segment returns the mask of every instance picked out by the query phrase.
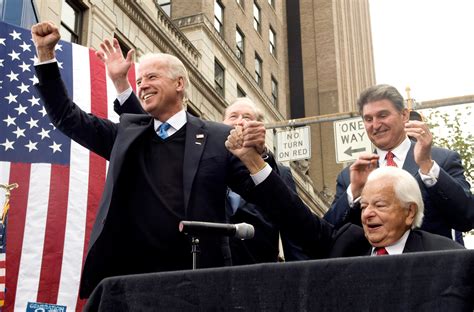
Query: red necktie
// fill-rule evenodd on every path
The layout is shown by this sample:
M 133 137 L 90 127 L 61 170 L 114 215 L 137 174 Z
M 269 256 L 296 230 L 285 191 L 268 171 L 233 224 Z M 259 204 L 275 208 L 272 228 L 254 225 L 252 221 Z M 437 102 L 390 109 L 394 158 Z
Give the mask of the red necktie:
M 397 167 L 397 165 L 394 160 L 394 156 L 395 156 L 390 150 L 386 155 L 386 165 L 389 166 Z
M 387 250 L 383 247 L 378 247 L 376 248 L 375 249 L 375 254 L 378 256 L 384 255 L 388 255 L 388 254 Z

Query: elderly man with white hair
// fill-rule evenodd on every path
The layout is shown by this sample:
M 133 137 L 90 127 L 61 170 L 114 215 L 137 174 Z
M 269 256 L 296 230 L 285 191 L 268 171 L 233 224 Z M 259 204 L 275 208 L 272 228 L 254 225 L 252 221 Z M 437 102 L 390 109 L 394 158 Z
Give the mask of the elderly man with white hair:
M 464 249 L 461 245 L 445 237 L 423 231 L 418 229 L 422 224 L 424 205 L 418 183 L 412 175 L 400 168 L 394 167 L 381 167 L 371 172 L 361 194 L 361 221 L 362 227 L 349 223 L 337 229 L 324 220 L 313 214 L 296 195 L 288 191 L 285 185 L 276 174 L 270 172 L 265 180 L 256 187 L 261 194 L 274 194 L 270 197 L 265 196 L 266 203 L 262 207 L 275 223 L 279 225 L 281 231 L 298 244 L 310 258 L 325 258 L 388 254 L 455 249 Z M 265 170 L 263 161 L 257 151 L 253 148 L 243 147 L 243 139 L 238 130 L 232 130 L 225 145 L 231 152 L 242 160 L 252 174 Z

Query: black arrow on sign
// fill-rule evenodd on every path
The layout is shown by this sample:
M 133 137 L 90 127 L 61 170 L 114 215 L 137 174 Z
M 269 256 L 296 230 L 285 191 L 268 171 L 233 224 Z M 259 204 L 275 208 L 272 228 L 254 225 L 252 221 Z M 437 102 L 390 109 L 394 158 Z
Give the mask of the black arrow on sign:
M 353 153 L 356 153 L 365 151 L 367 149 L 364 147 L 360 148 L 352 149 L 352 147 L 350 147 L 345 151 L 343 152 L 351 157 Z

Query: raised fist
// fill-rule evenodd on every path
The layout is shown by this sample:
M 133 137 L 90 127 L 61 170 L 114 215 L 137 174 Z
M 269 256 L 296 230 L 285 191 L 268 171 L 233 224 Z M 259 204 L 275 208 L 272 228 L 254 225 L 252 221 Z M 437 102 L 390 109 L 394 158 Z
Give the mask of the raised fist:
M 37 52 L 39 62 L 43 62 L 55 58 L 55 47 L 61 36 L 60 35 L 58 27 L 53 23 L 48 21 L 49 22 L 43 22 L 33 25 L 31 29 L 32 38 L 34 42 Z

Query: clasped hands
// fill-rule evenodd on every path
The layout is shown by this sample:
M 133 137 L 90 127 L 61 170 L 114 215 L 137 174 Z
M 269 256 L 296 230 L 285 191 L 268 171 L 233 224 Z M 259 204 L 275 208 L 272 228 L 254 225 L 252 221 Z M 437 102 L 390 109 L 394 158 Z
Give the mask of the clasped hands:
M 237 156 L 241 153 L 248 153 L 250 149 L 259 155 L 263 153 L 265 149 L 265 132 L 266 130 L 263 123 L 259 121 L 248 121 L 244 120 L 238 125 L 237 125 L 231 130 L 229 135 L 225 144 L 229 151 L 233 152 Z
M 265 128 L 262 122 L 256 121 L 244 121 L 240 124 L 235 126 L 230 132 L 225 143 L 226 148 L 243 162 L 252 174 L 253 174 L 259 171 L 265 163 L 261 156 L 261 152 L 264 150 L 265 136 Z

